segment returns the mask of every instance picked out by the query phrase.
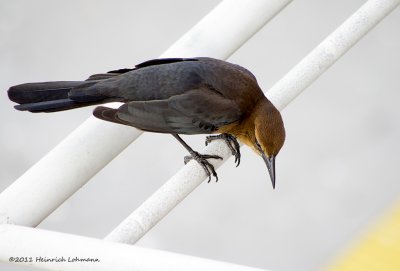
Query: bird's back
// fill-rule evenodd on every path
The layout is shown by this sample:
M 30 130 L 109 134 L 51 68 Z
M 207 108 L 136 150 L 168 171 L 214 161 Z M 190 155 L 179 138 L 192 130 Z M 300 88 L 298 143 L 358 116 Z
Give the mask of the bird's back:
M 139 101 L 162 100 L 167 99 L 173 96 L 185 93 L 191 90 L 206 87 L 213 90 L 226 98 L 236 100 L 240 105 L 243 101 L 256 100 L 263 95 L 257 84 L 255 77 L 248 71 L 240 66 L 216 59 L 208 58 L 193 58 L 195 59 L 182 60 L 163 64 L 145 65 L 122 74 L 105 80 L 101 80 L 88 88 L 75 89 L 70 93 L 73 98 L 74 93 L 95 91 L 107 96 L 117 96 L 126 101 Z

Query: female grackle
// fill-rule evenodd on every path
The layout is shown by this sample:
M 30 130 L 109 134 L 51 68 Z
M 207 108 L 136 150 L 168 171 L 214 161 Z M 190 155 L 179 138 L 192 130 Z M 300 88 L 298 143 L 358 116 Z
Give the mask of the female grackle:
M 204 169 L 211 180 L 211 174 L 218 180 L 216 172 L 207 159 L 223 159 L 215 155 L 204 155 L 194 151 L 177 134 L 220 134 L 207 137 L 206 144 L 216 139 L 224 139 L 235 157 L 238 166 L 240 162 L 239 145 L 236 138 L 249 146 L 264 159 L 270 175 L 273 187 L 275 187 L 275 158 L 285 141 L 285 131 L 280 113 L 265 96 L 258 85 L 255 77 L 243 67 L 216 59 L 200 57 L 198 58 L 179 58 L 157 59 L 144 62 L 131 69 L 122 69 L 90 76 L 86 81 L 68 81 L 28 83 L 11 87 L 8 91 L 9 99 L 19 104 L 15 108 L 22 111 L 39 112 L 52 112 L 111 102 L 122 102 L 123 104 L 117 109 L 100 106 L 95 108 L 93 114 L 98 118 L 116 123 L 127 125 L 146 131 L 172 134 L 189 152 L 191 156 L 185 158 L 185 162 L 194 158 Z

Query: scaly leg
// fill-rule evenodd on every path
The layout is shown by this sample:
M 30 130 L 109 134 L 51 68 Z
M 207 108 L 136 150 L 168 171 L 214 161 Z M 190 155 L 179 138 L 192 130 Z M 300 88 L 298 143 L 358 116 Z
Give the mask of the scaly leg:
M 192 159 L 198 162 L 202 167 L 206 173 L 209 178 L 208 182 L 212 181 L 211 180 L 211 175 L 215 177 L 217 182 L 218 181 L 218 177 L 216 172 L 214 166 L 206 160 L 211 158 L 214 159 L 222 159 L 222 157 L 215 155 L 209 155 L 201 154 L 195 151 L 177 134 L 171 134 L 189 151 L 190 155 L 191 156 L 185 156 L 184 159 L 184 164 L 188 163 Z

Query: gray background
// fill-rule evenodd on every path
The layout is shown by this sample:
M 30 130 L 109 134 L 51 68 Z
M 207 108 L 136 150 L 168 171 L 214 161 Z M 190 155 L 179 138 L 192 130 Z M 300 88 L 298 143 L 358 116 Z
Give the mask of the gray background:
M 273 192 L 264 162 L 247 148 L 243 148 L 242 165 L 236 169 L 232 159 L 219 169 L 220 183 L 203 184 L 142 239 L 138 245 L 274 270 L 318 270 L 333 261 L 338 254 L 360 236 L 398 197 L 400 190 L 399 174 L 400 132 L 399 80 L 400 60 L 400 11 L 396 10 L 383 21 L 282 112 L 288 134 L 287 141 L 277 160 L 277 189 Z M 0 192 L 7 187 L 90 115 L 92 107 L 55 114 L 32 114 L 15 111 L 5 95 L 8 87 L 22 82 L 57 80 L 81 80 L 94 73 L 126 67 L 157 57 L 219 2 L 215 0 L 191 1 L 181 0 L 159 1 L 44 1 L 1 0 L 0 5 L 0 108 L 1 112 L 0 139 Z M 145 133 L 43 222 L 39 228 L 102 238 L 181 167 L 185 151 L 171 136 Z M 252 70 L 263 89 L 268 89 L 362 4 L 364 0 L 295 0 L 228 60 Z M 193 147 L 199 149 L 203 147 L 203 136 L 185 137 Z M 0 264 L 0 270 L 32 270 L 28 268 Z

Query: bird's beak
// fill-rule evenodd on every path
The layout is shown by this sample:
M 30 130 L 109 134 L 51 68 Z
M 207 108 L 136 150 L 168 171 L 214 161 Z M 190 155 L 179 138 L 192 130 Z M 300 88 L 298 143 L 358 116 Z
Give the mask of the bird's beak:
M 271 180 L 273 188 L 274 190 L 275 188 L 275 156 L 267 157 L 262 151 L 262 157 L 264 160 L 267 166 Z

